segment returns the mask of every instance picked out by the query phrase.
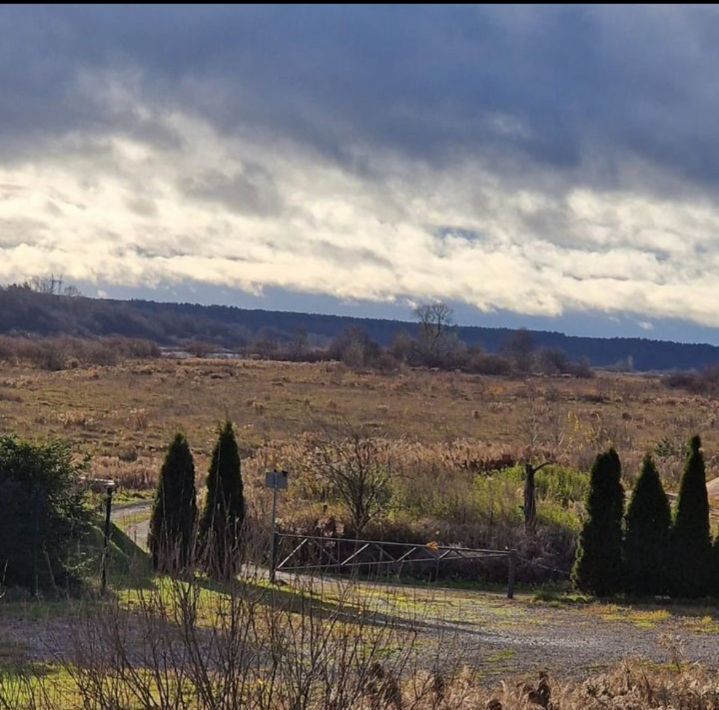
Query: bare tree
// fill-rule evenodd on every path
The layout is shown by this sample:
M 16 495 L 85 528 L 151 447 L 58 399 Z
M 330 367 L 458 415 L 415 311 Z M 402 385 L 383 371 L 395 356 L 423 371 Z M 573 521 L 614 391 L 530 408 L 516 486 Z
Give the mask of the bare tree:
M 431 360 L 435 360 L 439 357 L 449 341 L 452 327 L 454 323 L 453 316 L 453 310 L 447 304 L 440 302 L 419 305 L 414 312 L 419 322 L 420 328 L 420 344 L 426 356 Z
M 540 396 L 534 383 L 530 381 L 527 385 L 526 394 L 526 404 L 523 418 L 520 423 L 520 430 L 524 445 L 523 459 L 525 472 L 523 509 L 526 535 L 531 538 L 535 537 L 536 529 L 537 503 L 536 498 L 536 474 L 543 468 L 557 461 L 564 441 L 564 431 L 562 415 L 556 402 L 541 401 Z
M 516 331 L 508 337 L 503 346 L 503 351 L 507 356 L 511 358 L 516 368 L 522 372 L 529 372 L 532 368 L 535 347 L 535 343 L 531 335 L 527 330 L 522 328 Z
M 339 424 L 323 426 L 324 436 L 317 440 L 314 456 L 314 464 L 346 508 L 355 534 L 359 537 L 371 520 L 384 511 L 390 499 L 390 460 L 388 448 L 384 442 L 364 435 L 361 429 L 342 419 Z
M 294 359 L 302 360 L 308 350 L 308 335 L 306 329 L 302 327 L 295 330 L 291 344 L 291 354 Z

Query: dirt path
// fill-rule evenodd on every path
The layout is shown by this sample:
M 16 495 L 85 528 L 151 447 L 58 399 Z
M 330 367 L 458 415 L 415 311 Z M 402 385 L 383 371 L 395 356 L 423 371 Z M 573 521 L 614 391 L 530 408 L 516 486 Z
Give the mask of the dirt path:
M 111 519 L 116 524 L 143 550 L 147 550 L 147 540 L 152 503 L 147 501 L 140 502 L 114 507 L 111 513 Z

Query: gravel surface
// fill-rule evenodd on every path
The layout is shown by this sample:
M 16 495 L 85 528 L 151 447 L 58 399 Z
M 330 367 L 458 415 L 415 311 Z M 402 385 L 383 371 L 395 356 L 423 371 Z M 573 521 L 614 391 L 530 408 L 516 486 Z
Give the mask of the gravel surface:
M 383 612 L 419 629 L 421 640 L 442 639 L 443 655 L 459 657 L 466 663 L 481 667 L 488 678 L 545 670 L 559 677 L 578 677 L 628 658 L 642 658 L 661 663 L 671 662 L 679 656 L 687 661 L 704 663 L 711 666 L 719 665 L 719 610 L 715 607 L 664 605 L 577 604 L 535 601 L 531 595 L 519 594 L 514 601 L 505 600 L 503 594 L 436 587 L 379 586 L 362 585 Z M 113 518 L 139 546 L 145 547 L 150 506 L 148 502 L 115 509 Z M 719 478 L 709 484 L 710 495 L 719 495 Z M 284 577 L 286 588 L 291 590 L 292 578 Z

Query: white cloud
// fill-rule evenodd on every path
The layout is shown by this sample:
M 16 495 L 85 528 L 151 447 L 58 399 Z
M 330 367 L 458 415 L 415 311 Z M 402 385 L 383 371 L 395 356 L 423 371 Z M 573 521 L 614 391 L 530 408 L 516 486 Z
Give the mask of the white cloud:
M 141 118 L 148 130 L 147 138 L 115 129 L 100 139 L 72 132 L 54 142 L 52 152 L 0 166 L 0 281 L 18 280 L 55 271 L 72 280 L 133 286 L 191 282 L 229 286 L 257 294 L 267 287 L 378 301 L 444 299 L 465 302 L 483 310 L 504 309 L 527 314 L 556 316 L 568 309 L 614 313 L 630 311 L 652 318 L 678 317 L 713 326 L 719 325 L 719 267 L 717 205 L 704 195 L 662 199 L 635 192 L 584 187 L 561 188 L 550 177 L 520 188 L 477 156 L 464 156 L 439 168 L 390 151 L 378 153 L 359 143 L 349 147 L 361 168 L 335 161 L 289 138 L 237 131 L 225 134 L 191 113 L 150 104 L 125 76 L 115 84 L 103 74 L 104 91 L 97 100 Z M 500 115 L 502 130 L 520 130 Z M 97 86 L 88 73 L 83 80 L 87 88 Z M 173 140 L 153 141 L 153 135 L 173 136 Z

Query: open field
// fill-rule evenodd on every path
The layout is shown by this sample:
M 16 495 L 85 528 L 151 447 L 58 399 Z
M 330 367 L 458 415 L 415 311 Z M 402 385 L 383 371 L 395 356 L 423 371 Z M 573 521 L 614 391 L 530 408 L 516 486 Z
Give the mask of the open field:
M 135 556 L 142 561 L 151 494 L 168 441 L 177 429 L 185 430 L 194 450 L 200 491 L 219 420 L 227 416 L 236 423 L 243 459 L 243 475 L 254 524 L 266 521 L 268 496 L 262 485 L 262 472 L 271 465 L 289 469 L 293 478 L 279 513 L 285 524 L 312 521 L 321 502 L 312 486 L 311 451 L 314 436 L 323 436 L 334 421 L 344 418 L 384 445 L 392 457 L 396 501 L 384 520 L 390 533 L 451 542 L 450 536 L 494 545 L 513 544 L 521 531 L 521 471 L 510 465 L 528 453 L 563 464 L 538 484 L 549 487 L 540 502 L 540 543 L 565 564 L 571 558 L 586 482 L 586 469 L 598 450 L 613 443 L 625 463 L 626 483 L 630 486 L 642 455 L 651 449 L 670 489 L 676 485 L 683 457 L 682 444 L 692 432 L 702 433 L 711 479 L 719 462 L 719 401 L 668 389 L 655 377 L 601 373 L 589 380 L 537 377 L 526 380 L 413 370 L 391 375 L 352 371 L 338 364 L 294 364 L 254 361 L 156 360 L 107 367 L 50 372 L 6 365 L 0 371 L 0 432 L 34 438 L 58 437 L 70 440 L 79 455 L 90 454 L 93 474 L 119 480 L 118 504 L 138 502 L 115 515 Z M 703 605 L 603 603 L 558 591 L 533 591 L 526 586 L 509 602 L 500 588 L 478 584 L 314 581 L 284 576 L 275 590 L 261 573 L 248 584 L 263 624 L 302 625 L 318 610 L 327 645 L 352 641 L 365 649 L 367 628 L 389 630 L 380 652 L 384 663 L 412 648 L 411 678 L 424 677 L 442 660 L 449 679 L 471 674 L 471 702 L 488 702 L 500 679 L 536 679 L 538 672 L 548 671 L 554 683 L 575 683 L 630 658 L 654 672 L 681 674 L 693 663 L 717 666 L 719 621 L 715 608 Z M 46 707 L 81 706 L 75 674 L 83 663 L 81 630 L 104 609 L 92 601 L 43 602 L 0 601 L 0 670 L 41 667 L 66 700 Z M 140 586 L 113 568 L 110 577 L 116 608 L 130 612 L 130 628 L 163 608 L 163 602 L 143 608 L 143 593 L 165 595 L 163 582 L 144 580 Z M 214 618 L 224 620 L 231 598 L 218 586 L 201 590 L 200 627 L 207 633 L 211 607 L 225 609 Z M 146 653 L 138 636 L 126 641 L 132 653 Z M 271 633 L 260 627 L 253 644 L 263 647 Z M 265 683 L 263 661 L 253 683 Z M 490 470 L 509 465 L 501 475 Z M 266 530 L 255 529 L 264 542 Z
M 529 443 L 532 416 L 542 430 L 543 444 L 574 465 L 586 468 L 599 448 L 613 442 L 625 462 L 625 471 L 632 476 L 639 458 L 649 449 L 668 460 L 665 475 L 675 475 L 676 454 L 690 433 L 702 434 L 710 470 L 719 459 L 719 400 L 666 389 L 656 377 L 601 373 L 591 380 L 539 377 L 527 380 L 414 370 L 392 375 L 352 371 L 340 364 L 304 364 L 255 361 L 151 360 L 112 366 L 54 372 L 0 365 L 0 432 L 40 438 L 51 436 L 70 439 L 80 452 L 93 455 L 95 471 L 125 477 L 139 488 L 153 479 L 168 441 L 174 430 L 186 432 L 198 461 L 198 472 L 205 469 L 218 422 L 226 416 L 237 422 L 241 451 L 249 458 L 270 442 L 288 442 L 321 428 L 323 423 L 342 416 L 383 438 L 439 446 L 469 440 L 476 449 L 520 455 Z M 292 460 L 267 461 L 292 469 Z
M 290 471 L 290 491 L 281 500 L 280 515 L 284 526 L 298 532 L 310 530 L 330 514 L 346 525 L 345 510 L 325 495 L 317 475 L 316 442 L 340 421 L 348 422 L 377 443 L 392 473 L 392 497 L 383 516 L 372 523 L 372 534 L 411 542 L 431 540 L 474 547 L 517 546 L 521 529 L 522 469 L 505 469 L 529 454 L 537 461 L 553 460 L 565 468 L 546 474 L 538 522 L 547 532 L 548 564 L 565 566 L 571 561 L 586 489 L 586 474 L 597 451 L 615 445 L 623 461 L 625 485 L 631 486 L 643 455 L 651 450 L 669 492 L 676 489 L 684 459 L 684 444 L 692 433 L 702 434 L 709 478 L 715 477 L 719 461 L 719 400 L 667 388 L 658 377 L 599 372 L 594 378 L 538 377 L 519 379 L 408 369 L 394 374 L 354 371 L 338 363 L 286 363 L 251 360 L 152 359 L 104 367 L 78 368 L 54 372 L 9 365 L 0 366 L 0 432 L 31 438 L 61 437 L 70 441 L 78 455 L 91 455 L 91 473 L 119 481 L 118 503 L 151 497 L 167 445 L 176 430 L 185 431 L 194 453 L 200 497 L 219 422 L 226 416 L 235 422 L 242 458 L 246 497 L 257 525 L 267 525 L 269 498 L 263 484 L 263 471 L 276 466 Z M 500 467 L 509 472 L 500 476 L 485 475 Z

